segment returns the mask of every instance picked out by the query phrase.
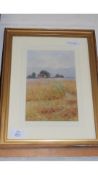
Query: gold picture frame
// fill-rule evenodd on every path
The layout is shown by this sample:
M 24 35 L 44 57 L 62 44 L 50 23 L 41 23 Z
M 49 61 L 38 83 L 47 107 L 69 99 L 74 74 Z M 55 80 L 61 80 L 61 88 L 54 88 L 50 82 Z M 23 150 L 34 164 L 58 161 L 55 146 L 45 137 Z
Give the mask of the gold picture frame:
M 84 146 L 86 147 L 90 146 L 93 147 L 98 145 L 98 107 L 97 109 L 98 101 L 98 94 L 97 65 L 97 58 L 96 49 L 95 34 L 94 30 L 75 30 L 53 29 L 21 29 L 5 28 L 4 38 L 3 59 L 2 65 L 1 84 L 0 111 L 0 118 L 1 122 L 0 129 L 0 146 L 18 148 L 22 147 L 31 149 L 32 148 L 62 148 L 79 147 L 79 148 Z M 23 91 L 24 84 L 22 84 L 22 78 L 24 72 L 24 68 L 22 68 L 23 63 L 24 64 L 25 70 L 26 75 L 26 65 L 21 60 L 26 60 L 21 57 L 25 55 L 27 58 L 27 50 L 29 50 L 29 54 L 30 56 L 35 54 L 36 60 L 39 55 L 43 65 L 47 63 L 40 57 L 44 57 L 42 50 L 45 49 L 44 53 L 45 57 L 47 54 L 47 61 L 51 54 L 53 59 L 53 54 L 58 55 L 58 47 L 61 60 L 63 54 L 66 58 L 66 54 L 70 61 L 71 51 L 74 51 L 76 58 L 77 73 L 78 95 L 78 105 L 80 106 L 78 110 L 79 118 L 75 121 L 44 121 L 46 120 L 40 121 L 25 121 L 24 128 L 22 128 L 21 119 L 19 123 L 17 116 L 19 116 L 14 113 L 19 114 L 18 108 L 19 107 L 18 102 L 19 102 L 22 106 L 22 101 L 20 100 L 25 98 L 21 91 L 25 92 L 26 88 Z M 84 127 L 83 134 L 76 134 L 79 130 L 79 126 Z M 68 136 L 68 133 L 64 135 L 62 133 L 68 131 L 72 125 L 73 128 Z M 81 81 L 88 82 L 83 84 L 82 85 L 83 92 L 80 92 Z M 15 86 L 15 82 L 20 82 L 16 93 Z M 86 119 L 83 124 L 83 113 L 81 114 L 81 110 L 83 111 Z M 87 108 L 83 107 L 83 97 L 84 99 Z M 88 92 L 86 99 L 84 91 Z M 66 53 L 68 54 L 63 53 L 65 46 L 66 48 Z M 81 120 L 80 126 L 75 122 L 80 122 L 78 121 Z M 51 74 L 55 73 L 51 67 Z M 58 59 L 58 65 L 60 65 L 59 58 L 55 58 Z M 53 65 L 49 61 L 48 65 Z M 13 104 L 13 100 L 18 101 Z M 29 126 L 29 122 L 33 123 L 33 124 Z M 34 130 L 30 128 L 34 125 Z M 36 68 L 37 72 L 39 69 L 37 66 Z M 91 118 L 87 115 L 91 114 Z M 16 75 L 21 78 L 16 78 Z M 87 131 L 87 135 L 84 131 L 88 130 Z M 22 75 L 19 76 L 20 71 Z M 36 105 L 34 101 L 33 106 Z M 86 122 L 90 125 L 88 127 Z M 66 125 L 67 130 L 64 129 Z M 75 125 L 77 129 L 75 132 Z M 80 56 L 82 52 L 83 56 Z M 85 72 L 85 77 L 83 73 L 83 72 Z M 39 75 L 37 74 L 37 80 Z M 14 100 L 14 94 L 16 99 Z M 89 123 L 89 117 L 91 121 Z M 13 125 L 17 122 L 18 124 Z M 81 61 L 79 62 L 79 57 Z M 61 64 L 63 65 L 63 60 Z M 78 64 L 80 65 L 78 69 Z M 39 131 L 37 130 L 39 126 Z M 51 128 L 49 131 L 49 126 Z M 48 103 L 49 105 L 53 104 Z M 22 108 L 19 110 L 22 111 Z M 56 63 L 54 60 L 54 64 Z M 45 67 L 41 67 L 41 69 Z M 12 115 L 13 109 L 14 111 Z M 24 82 L 24 76 L 23 79 Z

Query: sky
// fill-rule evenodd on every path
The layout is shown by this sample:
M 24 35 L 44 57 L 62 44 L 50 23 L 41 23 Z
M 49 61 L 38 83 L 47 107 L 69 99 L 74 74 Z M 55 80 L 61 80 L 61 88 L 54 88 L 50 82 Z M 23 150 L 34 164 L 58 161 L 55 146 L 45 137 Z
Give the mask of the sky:
M 48 70 L 52 77 L 53 76 L 58 73 L 61 74 L 65 75 L 63 76 L 75 77 L 75 58 L 74 51 L 71 50 L 67 51 L 60 51 L 56 50 L 58 51 L 52 50 L 54 51 L 49 50 L 51 51 L 37 50 L 39 51 L 32 50 L 28 50 L 27 55 L 27 75 L 33 74 L 31 73 L 34 72 L 37 74 L 42 70 Z

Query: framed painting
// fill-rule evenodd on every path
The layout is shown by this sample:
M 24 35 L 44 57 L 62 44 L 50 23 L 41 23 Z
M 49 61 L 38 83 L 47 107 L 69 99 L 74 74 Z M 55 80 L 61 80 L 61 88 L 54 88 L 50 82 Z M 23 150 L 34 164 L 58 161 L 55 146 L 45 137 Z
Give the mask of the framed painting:
M 97 60 L 96 51 L 95 34 L 93 30 L 78 30 L 44 29 L 19 29 L 5 28 L 4 41 L 3 57 L 1 81 L 1 92 L 0 107 L 1 105 L 0 114 L 1 118 L 0 139 L 1 144 L 10 145 L 40 147 L 55 147 L 78 146 L 93 146 L 98 144 L 98 91 L 97 68 Z

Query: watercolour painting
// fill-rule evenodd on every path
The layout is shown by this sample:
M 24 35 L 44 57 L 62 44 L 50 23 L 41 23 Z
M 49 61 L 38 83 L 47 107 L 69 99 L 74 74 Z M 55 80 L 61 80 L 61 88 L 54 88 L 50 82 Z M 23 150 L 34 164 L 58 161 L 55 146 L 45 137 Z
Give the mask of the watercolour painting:
M 77 121 L 78 119 L 77 97 L 76 79 L 75 62 L 75 55 L 73 50 L 64 51 L 62 50 L 29 50 L 27 54 L 27 64 L 26 85 L 26 120 L 29 121 Z

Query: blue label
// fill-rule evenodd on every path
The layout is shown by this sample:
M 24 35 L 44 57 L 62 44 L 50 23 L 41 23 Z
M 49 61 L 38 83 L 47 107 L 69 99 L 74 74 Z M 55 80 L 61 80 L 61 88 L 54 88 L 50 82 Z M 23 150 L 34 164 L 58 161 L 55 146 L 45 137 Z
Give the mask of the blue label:
M 14 134 L 15 137 L 21 137 L 22 135 L 22 131 L 20 130 L 16 130 Z
M 67 44 L 72 45 L 79 45 L 79 42 L 73 41 L 68 41 Z

